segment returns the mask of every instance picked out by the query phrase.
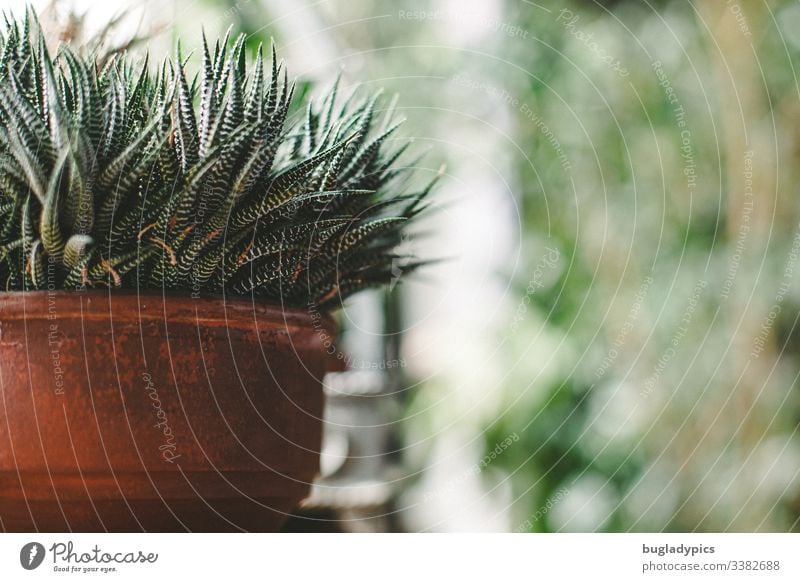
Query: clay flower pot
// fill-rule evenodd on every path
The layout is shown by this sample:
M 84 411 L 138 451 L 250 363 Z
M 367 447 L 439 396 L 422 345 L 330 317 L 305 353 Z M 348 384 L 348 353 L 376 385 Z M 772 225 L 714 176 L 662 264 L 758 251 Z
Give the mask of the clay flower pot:
M 171 295 L 95 292 L 42 292 L 0 293 L 0 529 L 7 531 L 275 531 L 310 490 L 310 483 L 318 472 L 323 400 L 321 382 L 326 366 L 321 329 L 330 326 L 329 320 L 314 313 L 254 303 L 251 299 L 192 298 Z

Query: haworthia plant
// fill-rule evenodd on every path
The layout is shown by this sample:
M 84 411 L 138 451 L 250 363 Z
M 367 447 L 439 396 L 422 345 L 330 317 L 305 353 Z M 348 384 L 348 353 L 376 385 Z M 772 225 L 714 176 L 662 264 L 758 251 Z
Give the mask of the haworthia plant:
M 123 54 L 102 65 L 63 44 L 52 58 L 33 15 L 21 22 L 7 22 L 0 49 L 0 282 L 7 290 L 68 289 L 103 286 L 213 294 L 253 295 L 294 305 L 313 303 L 327 310 L 357 290 L 388 283 L 399 260 L 407 272 L 419 264 L 412 259 L 395 253 L 411 220 L 425 208 L 430 187 L 408 193 L 397 182 L 404 168 L 398 162 L 408 143 L 389 149 L 396 128 L 391 111 L 378 115 L 379 98 L 353 95 L 339 103 L 336 84 L 322 99 L 305 107 L 303 117 L 294 123 L 288 118 L 294 88 L 272 50 L 271 63 L 265 63 L 261 48 L 249 70 L 243 37 L 230 44 L 227 36 L 210 51 L 204 39 L 200 74 L 189 79 L 181 51 L 152 72 L 148 61 L 138 64 Z

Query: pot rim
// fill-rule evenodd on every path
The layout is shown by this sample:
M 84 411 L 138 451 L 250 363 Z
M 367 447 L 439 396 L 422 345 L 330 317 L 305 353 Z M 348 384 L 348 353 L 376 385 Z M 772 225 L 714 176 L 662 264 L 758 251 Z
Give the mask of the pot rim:
M 176 291 L 117 289 L 57 290 L 0 291 L 0 318 L 36 320 L 51 317 L 54 312 L 56 319 L 80 318 L 93 320 L 111 318 L 119 320 L 197 322 L 200 318 L 205 325 L 222 325 L 236 327 L 237 322 L 251 324 L 253 320 L 281 323 L 291 327 L 308 329 L 314 326 L 315 318 L 327 331 L 335 331 L 338 327 L 332 315 L 313 304 L 302 307 L 271 301 L 262 300 L 253 296 L 210 294 L 193 295 Z M 105 305 L 109 308 L 117 302 L 138 304 L 138 308 L 129 314 L 114 314 L 111 309 L 104 313 L 101 308 Z M 25 309 L 42 303 L 47 309 Z M 54 297 L 52 312 L 48 301 Z

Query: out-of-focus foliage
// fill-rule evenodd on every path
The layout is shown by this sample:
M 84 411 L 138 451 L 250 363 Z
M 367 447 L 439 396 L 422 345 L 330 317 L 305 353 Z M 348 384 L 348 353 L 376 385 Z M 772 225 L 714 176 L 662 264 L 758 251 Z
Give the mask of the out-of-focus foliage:
M 797 7 L 787 2 L 769 8 L 759 3 L 670 2 L 654 11 L 637 3 L 620 3 L 610 12 L 583 4 L 544 17 L 523 6 L 508 6 L 508 18 L 555 41 L 527 69 L 532 75 L 515 89 L 525 91 L 542 123 L 521 124 L 515 134 L 534 163 L 517 165 L 523 223 L 532 233 L 550 234 L 549 244 L 561 250 L 565 265 L 555 280 L 530 295 L 531 305 L 545 323 L 519 326 L 519 333 L 539 334 L 544 327 L 566 337 L 577 357 L 544 393 L 542 407 L 526 410 L 512 406 L 489 434 L 489 444 L 516 429 L 528 446 L 512 448 L 501 460 L 513 481 L 518 515 L 535 515 L 560 488 L 570 493 L 528 529 L 697 530 L 796 530 L 800 500 L 797 379 L 798 365 L 794 328 L 800 291 L 798 276 L 797 132 L 791 127 L 800 112 L 796 77 L 797 53 L 786 33 Z M 512 49 L 508 56 L 519 64 L 528 61 Z M 508 382 L 524 386 L 524 373 Z
M 624 530 L 797 530 L 800 513 L 800 464 L 797 313 L 800 306 L 798 206 L 800 8 L 791 1 L 531 2 L 521 0 L 376 2 L 340 0 L 298 5 L 262 0 L 264 33 L 274 34 L 311 77 L 324 78 L 342 66 L 345 80 L 356 76 L 398 91 L 414 115 L 410 131 L 449 162 L 442 193 L 453 200 L 440 215 L 433 253 L 455 259 L 430 274 L 431 284 L 407 286 L 406 352 L 410 373 L 420 380 L 404 420 L 410 476 L 400 506 L 409 529 L 508 529 L 517 531 Z M 239 3 L 223 9 L 238 16 L 253 8 Z

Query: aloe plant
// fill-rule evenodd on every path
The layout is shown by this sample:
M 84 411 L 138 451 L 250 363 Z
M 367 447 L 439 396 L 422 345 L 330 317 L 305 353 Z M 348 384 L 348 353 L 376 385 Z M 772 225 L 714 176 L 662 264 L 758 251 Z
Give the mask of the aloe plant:
M 103 64 L 62 44 L 52 58 L 34 15 L 7 24 L 0 50 L 0 280 L 7 290 L 68 289 L 104 286 L 211 294 L 251 295 L 296 305 L 311 303 L 328 310 L 355 291 L 389 282 L 400 259 L 406 273 L 421 264 L 396 252 L 410 222 L 425 208 L 430 186 L 407 193 L 401 175 L 408 166 L 399 164 L 409 142 L 390 148 L 397 127 L 391 107 L 379 116 L 379 97 L 354 94 L 341 101 L 337 82 L 324 97 L 299 109 L 305 114 L 289 116 L 294 87 L 272 49 L 271 62 L 266 64 L 260 47 L 254 62 L 246 56 L 243 36 L 231 44 L 228 35 L 210 51 L 204 37 L 200 73 L 190 78 L 180 49 L 152 72 L 147 58 L 137 64 L 129 55 L 117 55 Z

